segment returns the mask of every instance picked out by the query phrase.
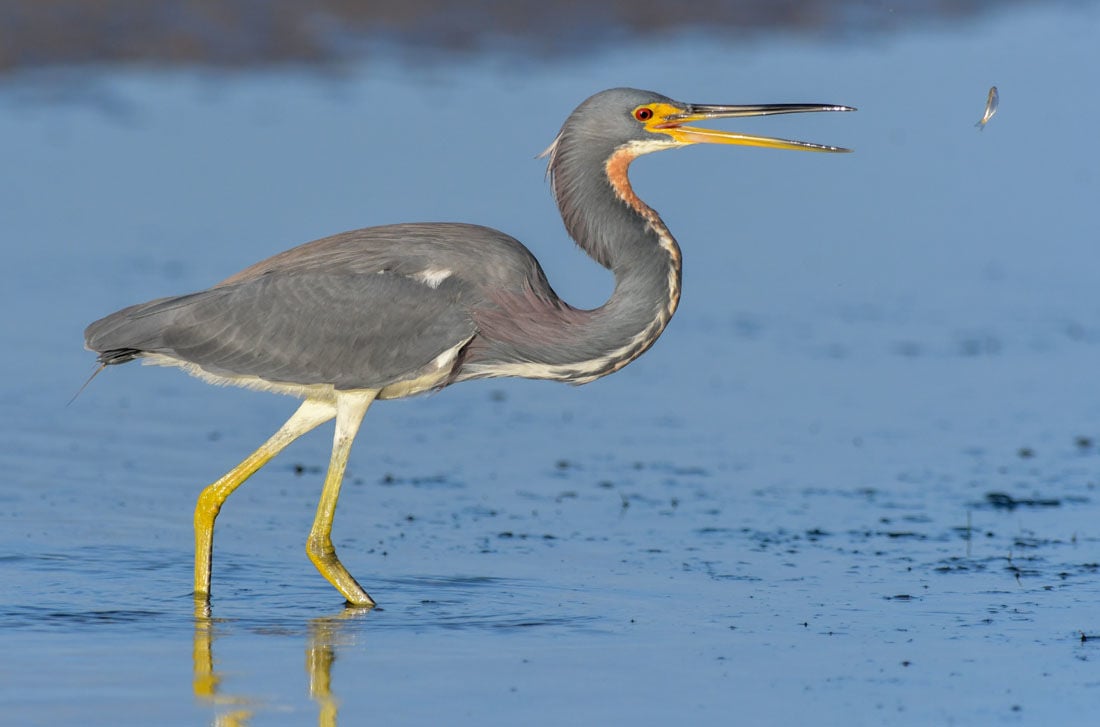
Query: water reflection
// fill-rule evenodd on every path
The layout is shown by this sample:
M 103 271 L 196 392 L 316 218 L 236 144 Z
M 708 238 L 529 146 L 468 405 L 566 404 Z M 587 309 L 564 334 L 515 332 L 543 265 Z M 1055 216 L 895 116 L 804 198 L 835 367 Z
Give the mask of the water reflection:
M 309 679 L 310 696 L 318 705 L 318 725 L 322 727 L 335 726 L 337 722 L 339 702 L 332 690 L 332 667 L 337 655 L 337 647 L 345 647 L 353 645 L 355 641 L 354 634 L 350 627 L 353 622 L 366 618 L 369 609 L 355 608 L 346 608 L 332 616 L 310 619 L 306 653 L 306 669 Z
M 208 603 L 196 599 L 194 619 L 192 691 L 198 700 L 211 706 L 216 711 L 212 723 L 217 727 L 235 727 L 248 725 L 257 711 L 264 709 L 264 700 L 250 695 L 228 693 L 222 688 L 223 674 L 218 668 L 214 652 L 214 643 L 230 635 L 227 626 L 229 621 L 212 617 Z M 306 631 L 305 667 L 310 697 L 317 704 L 318 712 L 317 724 L 321 727 L 333 727 L 338 724 L 339 700 L 333 690 L 332 669 L 337 657 L 337 648 L 354 645 L 355 638 L 350 626 L 354 622 L 366 617 L 367 609 L 347 608 L 333 615 L 309 620 Z
M 223 694 L 220 689 L 222 676 L 215 668 L 213 644 L 217 637 L 218 621 L 210 616 L 209 606 L 196 600 L 194 624 L 193 651 L 193 674 L 192 689 L 199 701 L 212 705 L 217 712 L 213 724 L 226 727 L 245 725 L 252 716 L 252 706 L 254 702 L 247 697 Z

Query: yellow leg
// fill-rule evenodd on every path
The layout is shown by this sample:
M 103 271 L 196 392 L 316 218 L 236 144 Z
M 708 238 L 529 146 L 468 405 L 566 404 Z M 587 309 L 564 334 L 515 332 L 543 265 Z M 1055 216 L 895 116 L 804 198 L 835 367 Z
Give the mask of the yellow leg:
M 194 515 L 195 539 L 195 560 L 194 593 L 196 600 L 209 600 L 211 577 L 213 532 L 215 520 L 226 499 L 255 472 L 293 441 L 336 415 L 336 408 L 332 403 L 307 399 L 278 431 L 259 448 L 227 474 L 203 490 L 199 497 Z
M 338 392 L 336 403 L 336 425 L 332 455 L 315 519 L 306 546 L 307 554 L 323 576 L 354 606 L 373 607 L 375 603 L 338 560 L 331 538 L 331 533 L 336 506 L 351 446 L 364 415 L 377 395 L 377 391 L 359 390 Z

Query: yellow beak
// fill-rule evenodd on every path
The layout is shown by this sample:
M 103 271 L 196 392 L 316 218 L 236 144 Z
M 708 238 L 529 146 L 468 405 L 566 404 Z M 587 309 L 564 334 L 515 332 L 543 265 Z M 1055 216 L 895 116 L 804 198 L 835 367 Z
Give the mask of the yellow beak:
M 704 120 L 810 112 L 855 111 L 853 107 L 838 105 L 803 104 L 739 105 L 713 105 L 689 104 L 682 108 L 662 104 L 665 108 L 657 109 L 653 119 L 646 127 L 652 132 L 666 134 L 682 144 L 708 143 L 745 145 L 768 148 L 823 152 L 850 152 L 846 148 L 801 141 L 758 136 L 687 126 L 683 124 Z

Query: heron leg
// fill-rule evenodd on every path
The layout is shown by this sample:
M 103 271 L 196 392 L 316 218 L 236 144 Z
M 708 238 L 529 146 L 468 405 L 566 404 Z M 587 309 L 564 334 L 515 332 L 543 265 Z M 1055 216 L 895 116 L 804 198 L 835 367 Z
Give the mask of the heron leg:
M 215 520 L 226 499 L 253 474 L 293 441 L 336 415 L 336 408 L 332 403 L 318 400 L 306 400 L 272 437 L 242 462 L 218 480 L 204 489 L 199 496 L 194 515 L 195 539 L 195 560 L 194 593 L 196 599 L 209 599 L 211 580 L 213 531 Z
M 308 556 L 323 576 L 354 606 L 372 607 L 376 603 L 355 580 L 337 558 L 331 539 L 331 533 L 335 511 L 351 446 L 357 433 L 363 417 L 378 392 L 371 390 L 338 391 L 336 402 L 336 423 L 332 455 L 315 518 L 306 546 Z

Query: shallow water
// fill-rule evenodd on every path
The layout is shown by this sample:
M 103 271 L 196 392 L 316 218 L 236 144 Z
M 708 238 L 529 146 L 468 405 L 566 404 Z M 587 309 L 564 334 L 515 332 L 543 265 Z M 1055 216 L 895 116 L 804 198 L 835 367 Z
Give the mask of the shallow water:
M 336 75 L 112 70 L 17 75 L 0 83 L 0 198 L 3 208 L 4 389 L 0 390 L 0 639 L 9 658 L 0 674 L 0 708 L 12 724 L 246 724 L 359 723 L 595 724 L 986 723 L 1091 724 L 1100 700 L 1100 533 L 1098 523 L 1100 303 L 1096 290 L 1096 157 L 1089 145 L 1100 102 L 1088 89 L 1097 64 L 1095 4 L 1068 10 L 1022 10 L 963 26 L 834 45 L 770 38 L 739 45 L 689 37 L 631 45 L 573 63 L 519 65 L 473 56 L 443 67 L 374 62 Z M 106 371 L 66 408 L 92 366 L 80 335 L 89 320 L 136 301 L 203 288 L 263 256 L 334 231 L 395 221 L 445 219 L 491 224 L 528 242 L 564 299 L 597 306 L 610 291 L 610 278 L 567 243 L 536 160 L 568 111 L 592 90 L 626 83 L 701 102 L 834 102 L 859 106 L 859 113 L 748 120 L 737 129 L 855 147 L 848 157 L 700 147 L 638 161 L 634 186 L 662 215 L 685 249 L 684 302 L 657 346 L 622 373 L 581 388 L 522 381 L 480 382 L 372 408 L 353 456 L 333 535 L 343 560 L 382 606 L 367 614 L 348 612 L 302 554 L 331 441 L 320 432 L 298 441 L 230 500 L 218 521 L 211 617 L 191 613 L 191 509 L 200 487 L 231 467 L 291 413 L 293 402 L 266 394 L 212 388 L 175 372 L 134 366 Z M 974 129 L 990 84 L 1001 89 L 1001 110 L 982 133 Z

